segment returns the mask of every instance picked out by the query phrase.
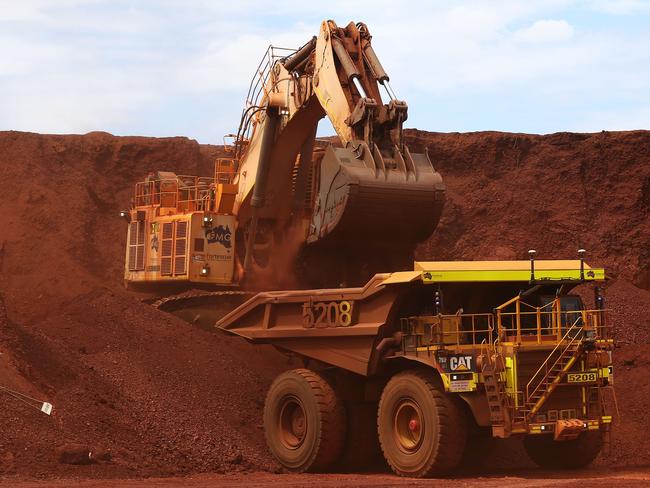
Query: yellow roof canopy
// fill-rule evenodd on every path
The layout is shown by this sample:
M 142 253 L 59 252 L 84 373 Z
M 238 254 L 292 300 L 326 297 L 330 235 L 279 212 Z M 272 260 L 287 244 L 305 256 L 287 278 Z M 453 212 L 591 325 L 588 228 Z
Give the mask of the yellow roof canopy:
M 516 260 L 512 261 L 418 261 L 414 263 L 414 270 L 421 273 L 421 278 L 424 283 L 445 282 L 526 282 L 531 281 L 531 264 L 529 260 Z M 605 279 L 605 272 L 603 268 L 593 268 L 585 263 L 583 268 L 584 276 L 581 277 L 581 260 L 534 260 L 534 282 L 547 281 L 597 281 Z

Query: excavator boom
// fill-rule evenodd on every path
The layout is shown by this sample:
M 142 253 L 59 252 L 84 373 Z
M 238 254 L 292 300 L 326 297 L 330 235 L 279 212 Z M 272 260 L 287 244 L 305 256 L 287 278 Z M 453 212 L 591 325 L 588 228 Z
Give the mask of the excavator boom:
M 317 247 L 320 253 L 335 249 L 365 263 L 368 275 L 376 271 L 372 263 L 384 267 L 391 262 L 376 257 L 392 256 L 393 261 L 409 262 L 416 244 L 426 239 L 437 226 L 444 202 L 444 184 L 426 153 L 412 153 L 403 141 L 402 126 L 407 117 L 408 104 L 395 98 L 386 73 L 371 45 L 371 35 L 364 23 L 351 23 L 341 29 L 331 20 L 322 22 L 319 34 L 289 56 L 277 57 L 269 55 L 258 99 L 250 101 L 242 119 L 237 145 L 240 164 L 237 181 L 239 189 L 235 204 L 235 211 L 242 239 L 245 271 L 253 264 L 260 248 L 268 249 L 290 229 L 298 234 L 306 247 Z M 338 136 L 341 146 L 330 144 L 323 150 L 314 150 L 317 124 L 325 115 L 329 119 Z M 389 100 L 384 104 L 379 87 L 384 88 Z

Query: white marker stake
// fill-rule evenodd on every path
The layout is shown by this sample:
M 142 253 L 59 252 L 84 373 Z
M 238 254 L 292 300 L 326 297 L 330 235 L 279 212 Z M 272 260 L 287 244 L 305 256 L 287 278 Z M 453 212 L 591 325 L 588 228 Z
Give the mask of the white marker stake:
M 51 415 L 52 410 L 53 408 L 52 404 L 48 403 L 49 402 L 44 402 L 41 407 L 41 411 L 47 415 Z

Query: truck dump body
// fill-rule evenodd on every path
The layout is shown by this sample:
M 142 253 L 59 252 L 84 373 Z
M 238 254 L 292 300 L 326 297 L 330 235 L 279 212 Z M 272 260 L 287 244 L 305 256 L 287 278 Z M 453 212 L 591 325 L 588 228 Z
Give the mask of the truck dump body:
M 408 364 L 430 368 L 438 373 L 446 392 L 458 394 L 470 406 L 478 425 L 491 426 L 495 437 L 550 432 L 571 437 L 584 430 L 598 429 L 611 421 L 611 414 L 604 411 L 603 388 L 611 387 L 611 335 L 599 294 L 594 309 L 585 309 L 579 296 L 567 294 L 577 284 L 604 281 L 604 270 L 590 267 L 581 260 L 543 261 L 496 262 L 416 262 L 413 271 L 376 275 L 362 288 L 267 292 L 256 295 L 217 323 L 218 328 L 253 341 L 269 343 L 282 350 L 369 378 L 383 377 Z M 567 427 L 562 422 L 571 420 L 575 423 Z
M 294 352 L 338 366 L 355 373 L 367 376 L 375 342 L 384 335 L 384 329 L 399 302 L 400 286 L 389 287 L 385 282 L 391 279 L 391 274 L 374 276 L 364 287 L 335 289 L 266 292 L 257 294 L 218 322 L 219 328 L 255 342 L 268 342 L 282 349 Z

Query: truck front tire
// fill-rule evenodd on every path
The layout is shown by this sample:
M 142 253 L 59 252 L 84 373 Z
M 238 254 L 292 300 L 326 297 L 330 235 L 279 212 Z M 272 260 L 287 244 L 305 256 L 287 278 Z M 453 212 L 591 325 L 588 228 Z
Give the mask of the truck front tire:
M 467 437 L 467 428 L 466 419 L 454 399 L 445 393 L 434 375 L 426 371 L 414 370 L 400 373 L 392 377 L 384 389 L 380 399 L 377 424 L 380 444 L 386 460 L 394 472 L 400 476 L 417 477 L 426 477 L 446 475 L 458 466 L 462 458 Z
M 271 452 L 284 468 L 294 472 L 322 471 L 337 461 L 342 451 L 345 441 L 345 430 L 346 422 L 344 405 L 325 378 L 308 369 L 295 369 L 282 374 L 272 383 L 266 398 L 264 410 L 264 427 L 267 444 Z

